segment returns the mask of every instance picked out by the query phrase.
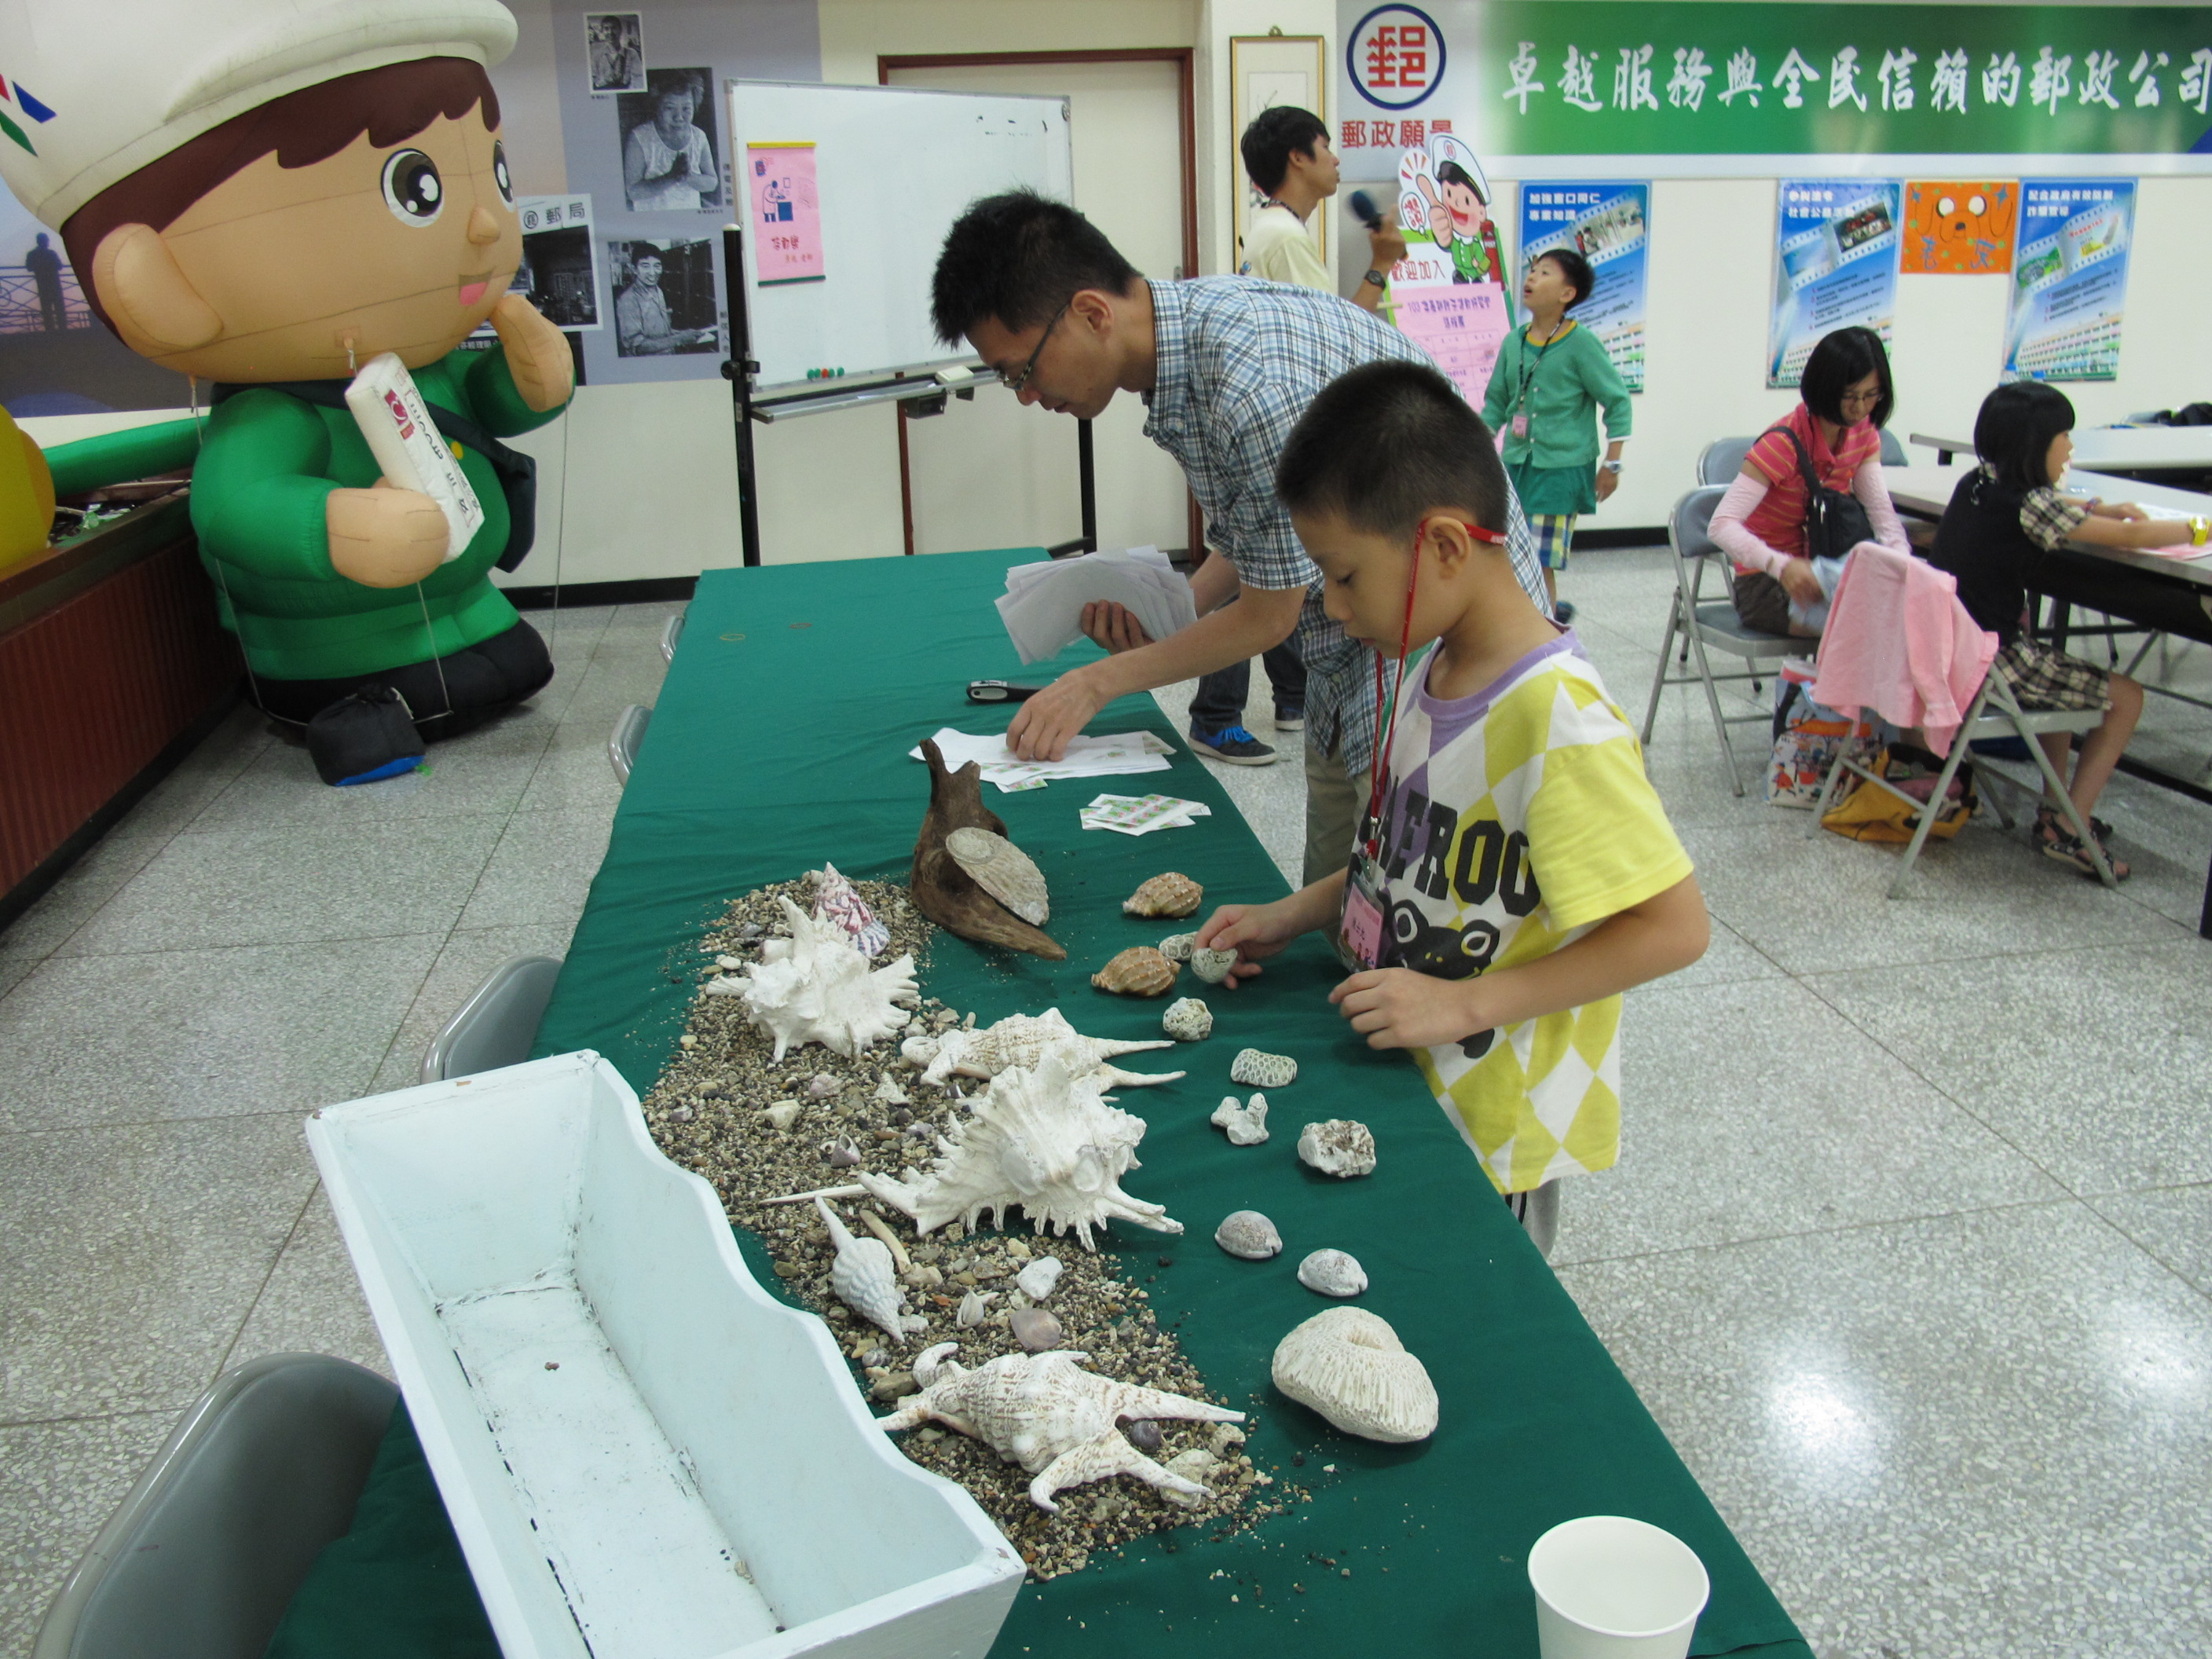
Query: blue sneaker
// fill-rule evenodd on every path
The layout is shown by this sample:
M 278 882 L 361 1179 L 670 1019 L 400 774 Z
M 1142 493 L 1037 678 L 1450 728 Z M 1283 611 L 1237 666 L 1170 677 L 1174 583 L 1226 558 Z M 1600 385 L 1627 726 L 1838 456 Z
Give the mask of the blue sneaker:
M 1188 737 L 1193 749 L 1230 764 L 1255 766 L 1271 764 L 1276 758 L 1276 750 L 1258 741 L 1243 726 L 1234 726 L 1210 734 L 1192 727 Z

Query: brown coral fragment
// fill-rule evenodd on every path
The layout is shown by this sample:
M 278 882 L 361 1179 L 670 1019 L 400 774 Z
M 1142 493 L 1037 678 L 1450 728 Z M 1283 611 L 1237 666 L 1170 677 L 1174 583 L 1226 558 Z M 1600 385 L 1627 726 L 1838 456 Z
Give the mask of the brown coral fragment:
M 957 829 L 977 829 L 1004 837 L 1006 823 L 982 804 L 981 768 L 972 761 L 955 773 L 948 769 L 935 741 L 925 738 L 921 747 L 931 775 L 931 800 L 918 837 L 910 873 L 910 892 L 916 908 L 933 922 L 963 938 L 1030 952 L 1048 960 L 1065 960 L 1066 951 L 1039 928 L 1019 918 L 978 884 L 946 848 L 946 836 Z

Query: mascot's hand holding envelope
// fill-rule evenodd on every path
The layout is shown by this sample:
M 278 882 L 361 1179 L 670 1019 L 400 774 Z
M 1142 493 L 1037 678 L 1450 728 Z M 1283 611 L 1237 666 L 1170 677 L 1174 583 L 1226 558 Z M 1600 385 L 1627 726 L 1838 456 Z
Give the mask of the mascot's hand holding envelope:
M 515 25 L 499 0 L 357 0 L 343 6 L 240 0 L 195 8 L 163 0 L 21 0 L 0 7 L 0 71 L 46 115 L 0 138 L 0 173 L 32 211 L 56 228 L 95 312 L 134 352 L 204 383 L 215 408 L 204 423 L 175 422 L 50 451 L 61 493 L 193 463 L 193 526 L 261 708 L 319 739 L 314 717 L 361 690 L 399 704 L 427 738 L 450 736 L 534 694 L 553 672 L 543 641 L 487 578 L 529 550 L 533 488 L 530 463 L 497 441 L 546 423 L 567 406 L 574 374 L 566 338 L 508 287 L 520 258 L 520 232 L 488 64 L 512 47 Z M 386 477 L 344 398 L 354 374 L 388 353 L 404 367 L 477 501 L 465 541 L 440 501 Z M 488 319 L 500 344 L 483 352 L 456 349 Z M 343 757 L 316 755 L 361 776 L 358 727 Z

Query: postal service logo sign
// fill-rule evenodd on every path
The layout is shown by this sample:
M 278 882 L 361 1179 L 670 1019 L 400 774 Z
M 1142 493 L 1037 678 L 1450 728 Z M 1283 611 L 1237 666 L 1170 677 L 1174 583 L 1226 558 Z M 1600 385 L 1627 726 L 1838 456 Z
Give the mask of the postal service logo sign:
M 1346 42 L 1347 70 L 1352 83 L 1369 103 L 1385 109 L 1409 109 L 1422 104 L 1441 84 L 1445 64 L 1445 44 L 1441 29 L 1427 14 L 1410 5 L 1386 4 L 1370 11 L 1353 29 Z

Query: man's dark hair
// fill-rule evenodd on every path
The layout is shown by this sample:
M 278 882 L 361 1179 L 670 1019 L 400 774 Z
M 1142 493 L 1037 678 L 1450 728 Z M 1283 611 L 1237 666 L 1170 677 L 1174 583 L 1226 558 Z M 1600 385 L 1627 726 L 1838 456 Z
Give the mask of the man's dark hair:
M 1876 429 L 1884 427 L 1894 409 L 1893 381 L 1887 353 L 1878 333 L 1868 327 L 1854 325 L 1831 331 L 1815 344 L 1802 371 L 1801 398 L 1815 416 L 1839 425 L 1847 423 L 1842 409 L 1842 397 L 1850 387 L 1870 374 L 1878 375 L 1879 398 L 1869 419 Z
M 1548 261 L 1555 266 L 1575 291 L 1573 299 L 1566 303 L 1565 309 L 1570 312 L 1589 297 L 1595 282 L 1594 270 L 1587 258 L 1577 249 L 1563 246 L 1545 250 L 1531 264 Z
M 1464 510 L 1480 527 L 1503 533 L 1507 525 L 1507 483 L 1491 430 L 1445 378 L 1431 368 L 1401 361 L 1382 361 L 1353 368 L 1325 387 L 1310 403 L 1286 439 L 1274 476 L 1278 496 L 1291 514 L 1334 515 L 1363 532 L 1395 538 L 1410 536 L 1424 516 L 1443 507 Z
M 933 278 L 932 320 L 941 341 L 954 346 L 977 324 L 990 318 L 1014 333 L 1048 322 L 1081 289 L 1097 289 L 1120 295 L 1127 294 L 1140 274 L 1084 216 L 1066 204 L 1025 189 L 980 199 L 962 213 L 946 236 Z
M 1315 143 L 1326 140 L 1328 130 L 1316 114 L 1297 106 L 1275 106 L 1261 112 L 1249 125 L 1240 138 L 1239 149 L 1249 176 L 1256 188 L 1273 196 L 1287 175 L 1292 154 L 1310 154 Z
M 2048 451 L 2057 436 L 2074 428 L 2076 414 L 2069 399 L 2055 387 L 2040 382 L 2025 381 L 1997 386 L 1984 400 L 1977 416 L 1973 435 L 1977 455 L 1992 469 L 2001 488 L 2016 496 L 2051 483 L 2047 468 Z

